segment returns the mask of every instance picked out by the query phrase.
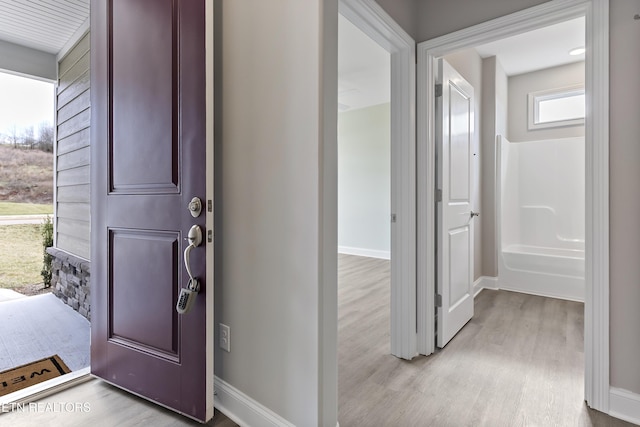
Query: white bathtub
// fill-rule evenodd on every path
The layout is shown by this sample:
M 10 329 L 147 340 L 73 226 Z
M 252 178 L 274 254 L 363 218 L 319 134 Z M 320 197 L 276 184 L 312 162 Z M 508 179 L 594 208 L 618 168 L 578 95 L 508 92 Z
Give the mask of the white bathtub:
M 500 288 L 509 290 L 579 301 L 584 301 L 584 277 L 585 265 L 584 250 L 575 249 L 548 248 L 516 244 L 503 248 L 499 263 L 499 282 Z
M 584 250 L 585 229 L 584 200 L 584 137 L 512 143 L 500 135 L 498 142 L 497 170 L 499 179 L 496 196 L 497 200 L 498 286 L 504 289 L 534 294 L 580 301 L 584 300 L 585 255 Z
M 542 273 L 553 275 L 559 275 L 580 278 L 584 278 L 585 264 L 585 257 L 584 250 L 572 249 L 548 248 L 523 245 L 511 245 L 503 249 L 503 255 L 505 267 L 515 270 Z

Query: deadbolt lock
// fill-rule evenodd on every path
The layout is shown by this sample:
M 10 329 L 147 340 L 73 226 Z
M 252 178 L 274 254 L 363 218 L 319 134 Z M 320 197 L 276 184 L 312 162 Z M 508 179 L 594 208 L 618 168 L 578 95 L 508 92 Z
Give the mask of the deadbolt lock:
M 194 197 L 190 202 L 188 205 L 188 208 L 191 214 L 194 218 L 199 216 L 202 210 L 202 204 L 201 200 L 197 197 Z

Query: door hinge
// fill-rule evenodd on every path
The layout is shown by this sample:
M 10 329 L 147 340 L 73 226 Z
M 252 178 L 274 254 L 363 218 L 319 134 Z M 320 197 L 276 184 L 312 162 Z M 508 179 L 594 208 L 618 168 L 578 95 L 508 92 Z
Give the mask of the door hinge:
M 207 203 L 207 208 L 208 212 L 212 212 L 212 200 L 208 200 Z
M 437 189 L 436 192 L 436 202 L 441 202 L 442 200 L 442 191 L 441 189 Z
M 435 306 L 438 307 L 442 307 L 442 295 L 440 294 L 436 294 L 435 302 Z
M 441 84 L 436 84 L 435 87 L 435 97 L 441 97 L 443 93 L 443 85 Z
M 394 213 L 392 214 L 391 215 L 391 223 L 396 223 L 397 221 L 397 217 L 395 213 Z
M 207 238 L 209 243 L 213 242 L 213 232 L 212 230 L 208 230 L 207 234 Z

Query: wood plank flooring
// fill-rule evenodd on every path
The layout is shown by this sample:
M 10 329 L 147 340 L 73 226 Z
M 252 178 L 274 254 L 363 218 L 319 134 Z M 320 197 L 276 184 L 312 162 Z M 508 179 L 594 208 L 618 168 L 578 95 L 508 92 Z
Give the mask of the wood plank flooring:
M 475 316 L 446 347 L 430 357 L 418 357 L 411 361 L 405 361 L 389 355 L 389 261 L 339 255 L 339 421 L 341 427 L 358 426 L 563 426 L 628 426 L 632 425 L 587 408 L 583 401 L 583 304 L 504 291 L 482 291 L 475 300 Z
M 429 357 L 419 357 L 409 362 L 389 355 L 389 261 L 339 255 L 339 421 L 341 427 L 392 427 L 537 426 L 580 426 L 615 427 L 632 425 L 587 408 L 583 401 L 583 304 L 502 291 L 484 291 L 476 298 L 474 318 L 444 349 Z M 89 402 L 91 410 L 83 413 L 17 412 L 0 415 L 0 426 L 109 427 L 116 426 L 194 426 L 198 424 L 100 381 L 93 380 L 44 399 L 40 403 Z M 218 412 L 210 426 L 229 427 L 237 425 Z
M 0 426 L 27 427 L 88 427 L 166 427 L 201 426 L 232 427 L 237 425 L 217 410 L 213 420 L 206 424 L 201 424 L 128 393 L 97 379 L 94 379 L 37 401 L 40 409 L 36 408 L 23 410 L 19 408 L 12 412 L 2 414 L 0 408 Z M 78 409 L 73 408 L 76 403 L 80 405 Z

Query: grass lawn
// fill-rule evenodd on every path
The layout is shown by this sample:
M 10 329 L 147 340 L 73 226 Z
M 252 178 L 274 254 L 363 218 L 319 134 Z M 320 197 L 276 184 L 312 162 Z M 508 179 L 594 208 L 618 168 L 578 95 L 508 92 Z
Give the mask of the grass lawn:
M 27 285 L 42 283 L 42 278 L 40 274 L 43 264 L 42 239 L 40 232 L 40 225 L 36 224 L 28 224 L 24 225 L 12 225 L 0 226 L 0 288 L 9 288 L 20 292 L 20 288 Z
M 53 204 L 38 204 L 24 203 L 4 202 L 0 202 L 0 215 L 21 215 L 44 214 L 53 214 Z

